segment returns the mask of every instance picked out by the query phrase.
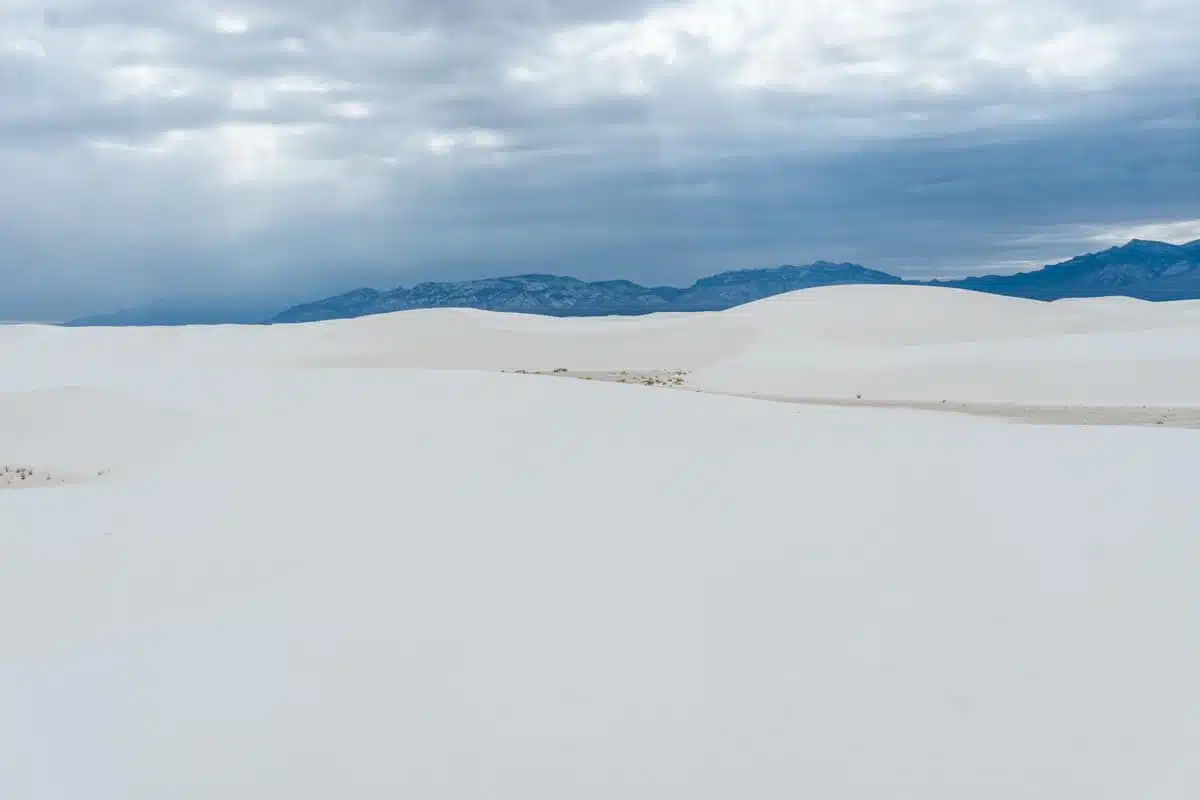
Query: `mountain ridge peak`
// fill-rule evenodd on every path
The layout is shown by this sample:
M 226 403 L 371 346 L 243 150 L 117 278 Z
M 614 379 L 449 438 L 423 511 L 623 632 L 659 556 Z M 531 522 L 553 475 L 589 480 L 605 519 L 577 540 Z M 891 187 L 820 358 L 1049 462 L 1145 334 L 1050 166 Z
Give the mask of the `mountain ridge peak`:
M 685 287 L 647 286 L 627 279 L 591 280 L 546 273 L 528 273 L 463 281 L 429 281 L 385 290 L 363 287 L 290 307 L 265 320 L 262 316 L 246 322 L 297 322 L 344 318 L 424 308 L 466 308 L 559 316 L 637 315 L 665 311 L 715 311 L 789 292 L 819 286 L 854 284 L 901 284 L 950 287 L 1039 300 L 1120 295 L 1149 300 L 1200 299 L 1200 239 L 1181 245 L 1136 238 L 1122 245 L 1078 256 L 1031 271 L 1007 275 L 990 274 L 958 279 L 910 280 L 850 262 L 821 260 L 806 264 L 732 270 L 702 277 Z M 173 318 L 167 309 L 151 314 L 102 315 L 66 324 L 101 325 L 191 324 L 202 321 L 193 307 L 180 303 L 180 311 Z

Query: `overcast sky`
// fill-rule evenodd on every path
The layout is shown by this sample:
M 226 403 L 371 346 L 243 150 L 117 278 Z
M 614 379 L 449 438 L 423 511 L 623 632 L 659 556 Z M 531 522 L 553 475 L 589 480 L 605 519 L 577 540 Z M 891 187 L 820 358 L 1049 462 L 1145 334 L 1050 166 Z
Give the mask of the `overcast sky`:
M 64 0 L 58 3 L 0 0 L 0 318 L 60 318 L 179 296 L 268 295 L 285 303 L 354 288 L 538 271 L 676 285 L 715 271 L 826 259 L 853 261 L 914 277 L 1015 270 L 1141 237 L 1180 242 L 1200 238 L 1200 7 L 1198 0 L 535 0 Z

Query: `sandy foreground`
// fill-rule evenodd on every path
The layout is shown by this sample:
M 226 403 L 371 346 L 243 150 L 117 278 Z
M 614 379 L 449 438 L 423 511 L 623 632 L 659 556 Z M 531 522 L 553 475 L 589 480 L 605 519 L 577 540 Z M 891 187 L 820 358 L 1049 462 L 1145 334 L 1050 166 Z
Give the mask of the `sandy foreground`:
M 1111 300 L 1046 304 L 911 287 L 844 287 L 796 294 L 720 314 L 564 321 L 448 310 L 295 326 L 92 330 L 13 325 L 0 330 L 0 479 L 0 601 L 0 798 L 114 800 L 382 797 L 463 798 L 834 798 L 1188 800 L 1200 795 L 1200 581 L 1200 506 L 1194 492 L 1200 400 L 1200 306 Z

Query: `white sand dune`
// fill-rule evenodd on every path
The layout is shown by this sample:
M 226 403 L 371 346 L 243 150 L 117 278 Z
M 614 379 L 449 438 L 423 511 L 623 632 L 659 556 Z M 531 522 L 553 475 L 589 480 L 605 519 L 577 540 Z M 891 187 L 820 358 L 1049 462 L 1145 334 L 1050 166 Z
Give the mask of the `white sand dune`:
M 21 392 L 0 393 L 0 488 L 38 488 L 91 481 L 114 473 L 125 473 L 148 465 L 167 454 L 187 436 L 188 422 L 183 414 L 145 405 L 113 392 L 79 387 L 54 387 Z
M 746 307 L 737 313 L 758 320 L 774 319 L 754 345 L 731 359 L 702 368 L 691 380 L 693 386 L 718 390 L 839 398 L 862 396 L 878 400 L 1006 402 L 1036 404 L 1197 406 L 1200 402 L 1200 303 L 1153 304 L 1116 299 L 1047 303 L 964 292 L 937 293 L 941 290 L 920 288 L 838 287 L 814 297 L 798 293 L 766 301 L 762 308 Z
M 0 495 L 0 797 L 27 800 L 315 800 L 333 797 L 557 800 L 561 798 L 921 798 L 925 800 L 1190 800 L 1200 794 L 1200 626 L 1200 537 L 1193 473 L 1200 433 L 1159 428 L 1009 425 L 956 415 L 790 404 L 499 372 L 508 369 L 691 369 L 690 379 L 736 390 L 851 375 L 914 398 L 943 387 L 1020 399 L 1068 392 L 1091 401 L 1119 394 L 1109 371 L 1148 378 L 1127 396 L 1195 403 L 1198 307 L 1105 301 L 1039 304 L 958 293 L 858 288 L 795 294 L 722 314 L 602 320 L 561 320 L 447 311 L 273 328 L 75 330 L 20 326 L 0 330 L 0 457 L 71 469 L 114 468 L 102 481 Z M 1074 370 L 1084 388 L 1035 379 L 1040 370 Z M 1138 365 L 1154 360 L 1192 373 L 1175 383 Z M 980 389 L 969 380 L 980 364 L 1003 367 Z
M 166 329 L 63 329 L 21 325 L 0 330 L 0 351 L 14 374 L 23 362 L 39 374 L 65 361 L 73 375 L 83 360 L 98 374 L 125 364 L 366 367 L 505 370 L 657 370 L 685 370 L 691 387 L 720 391 L 834 398 L 866 397 L 886 401 L 1005 402 L 1035 404 L 1200 406 L 1200 301 L 1153 303 L 1122 298 L 1041 302 L 947 289 L 901 286 L 835 286 L 787 294 L 722 312 L 630 318 L 564 319 L 454 309 L 407 312 L 359 319 L 267 327 L 222 326 Z

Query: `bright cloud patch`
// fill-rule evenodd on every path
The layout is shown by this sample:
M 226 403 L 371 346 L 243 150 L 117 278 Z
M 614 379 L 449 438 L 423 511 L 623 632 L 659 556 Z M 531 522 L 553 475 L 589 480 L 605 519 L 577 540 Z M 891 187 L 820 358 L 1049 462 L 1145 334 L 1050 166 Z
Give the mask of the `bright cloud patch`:
M 1200 240 L 1200 219 L 1192 219 L 1167 222 L 1153 223 L 1117 228 L 1093 236 L 1096 241 L 1105 245 L 1121 244 L 1135 238 L 1147 240 L 1167 241 L 1180 244 Z
M 1138 23 L 1144 11 L 1136 3 L 1102 21 L 1092 21 L 1085 5 L 1073 0 L 1052 0 L 1034 5 L 987 0 L 969 4 L 931 1 L 825 0 L 797 3 L 786 0 L 699 0 L 685 5 L 651 8 L 641 19 L 584 26 L 555 33 L 542 53 L 512 70 L 525 79 L 557 80 L 618 91 L 672 80 L 677 74 L 692 72 L 725 86 L 777 88 L 807 93 L 876 92 L 883 88 L 946 91 L 956 88 L 964 92 L 996 81 L 1043 84 L 1059 81 L 1097 80 L 1112 83 L 1138 68 L 1118 59 L 1147 40 L 1146 27 Z M 1187 12 L 1183 3 L 1161 3 L 1157 13 Z M 1177 58 L 1189 59 L 1187 52 L 1175 52 Z
M 231 14 L 220 14 L 213 20 L 213 26 L 216 31 L 222 34 L 231 35 L 241 35 L 247 33 L 250 28 L 249 22 L 245 18 Z

